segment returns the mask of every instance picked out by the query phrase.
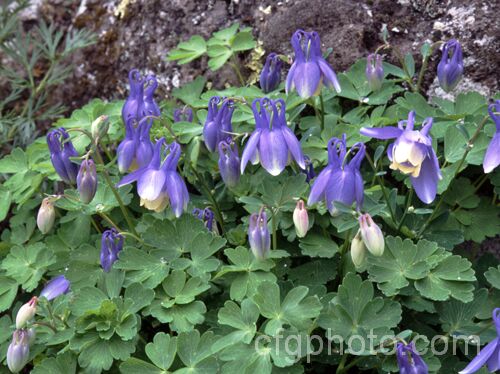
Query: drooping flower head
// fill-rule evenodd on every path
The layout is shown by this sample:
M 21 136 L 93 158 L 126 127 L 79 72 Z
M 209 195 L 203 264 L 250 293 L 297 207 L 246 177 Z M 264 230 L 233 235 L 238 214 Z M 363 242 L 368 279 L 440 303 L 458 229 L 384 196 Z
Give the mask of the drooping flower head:
M 21 329 L 25 327 L 27 323 L 33 319 L 36 313 L 37 307 L 38 297 L 34 296 L 26 303 L 21 306 L 16 315 L 16 328 Z
M 286 92 L 296 89 L 298 93 L 301 97 L 306 98 L 319 94 L 323 84 L 329 88 L 333 88 L 338 92 L 342 91 L 334 71 L 322 56 L 320 38 L 318 32 L 306 32 L 299 29 L 293 35 L 291 41 L 295 54 L 295 59 L 288 74 L 286 82 Z
M 463 66 L 463 59 L 461 45 L 457 40 L 452 39 L 445 43 L 442 50 L 442 56 L 437 69 L 437 74 L 440 86 L 444 91 L 449 92 L 455 88 L 459 82 L 462 76 L 464 67 Z
M 160 109 L 154 98 L 154 93 L 158 86 L 158 81 L 154 75 L 148 75 L 145 80 L 144 97 L 143 99 L 144 103 L 144 108 L 143 106 L 144 113 L 139 113 L 139 115 L 144 114 L 142 115 L 155 116 L 160 116 Z
M 377 91 L 382 87 L 382 83 L 384 76 L 384 72 L 382 62 L 382 56 L 377 54 L 370 54 L 367 58 L 366 72 L 365 70 L 367 80 L 372 91 Z
M 134 119 L 138 122 L 142 118 L 144 110 L 144 78 L 141 77 L 140 72 L 136 69 L 132 69 L 129 73 L 129 78 L 130 90 L 129 95 L 124 104 L 122 108 L 122 117 L 124 124 L 128 123 L 130 119 Z
M 221 140 L 223 140 L 233 131 L 231 122 L 234 109 L 234 101 L 214 96 L 209 100 L 207 117 L 204 125 L 203 132 L 204 141 L 207 148 L 210 152 L 214 152 L 217 148 L 217 146 Z
M 300 171 L 306 175 L 306 182 L 309 183 L 316 175 L 314 168 L 314 166 L 309 156 L 305 155 L 304 154 L 305 169 L 304 169 Z
M 62 128 L 54 129 L 47 134 L 47 142 L 50 153 L 51 161 L 55 170 L 62 180 L 68 183 L 75 184 L 78 172 L 78 164 L 77 164 L 70 160 L 70 157 L 78 157 L 78 154 L 71 141 L 69 135 L 65 129 L 61 127 Z
M 219 155 L 219 159 L 218 164 L 220 173 L 223 180 L 226 185 L 230 188 L 235 187 L 238 183 L 240 179 L 240 159 L 238 153 L 238 148 L 235 142 L 233 142 L 231 136 L 226 139 L 218 143 Z
M 328 165 L 323 169 L 314 182 L 308 200 L 308 205 L 311 205 L 321 200 L 325 201 L 327 208 L 333 216 L 338 213 L 335 203 L 336 201 L 349 206 L 356 202 L 357 210 L 362 207 L 364 196 L 363 180 L 360 171 L 361 163 L 365 156 L 365 147 L 363 143 L 355 143 L 348 152 L 347 150 L 345 133 L 341 139 L 335 138 L 330 139 L 328 146 Z M 352 156 L 350 161 L 348 161 L 348 153 Z
M 187 107 L 183 107 L 182 109 L 178 109 L 180 108 L 175 109 L 173 114 L 174 122 L 182 122 L 180 121 L 188 122 L 192 122 L 193 120 L 193 112 L 191 108 Z
M 42 234 L 46 234 L 51 230 L 54 225 L 55 219 L 55 213 L 54 202 L 53 204 L 54 198 L 48 197 L 43 199 L 38 212 L 37 217 L 37 226 Z
M 81 201 L 86 204 L 90 203 L 93 199 L 96 193 L 98 183 L 96 169 L 95 165 L 92 159 L 86 159 L 82 161 L 77 177 L 77 189 L 79 193 Z
M 40 297 L 44 297 L 49 301 L 59 296 L 68 292 L 70 288 L 70 282 L 66 279 L 64 275 L 59 275 L 48 282 L 40 294 Z
M 308 213 L 303 200 L 299 199 L 297 203 L 293 213 L 293 220 L 297 236 L 300 238 L 304 237 L 306 235 L 309 228 L 309 220 Z
M 12 373 L 17 373 L 21 371 L 28 362 L 30 353 L 30 335 L 27 330 L 23 329 L 16 329 L 13 334 L 12 341 L 9 346 L 7 352 L 6 357 L 7 365 L 9 369 Z
M 494 122 L 496 126 L 496 131 L 486 151 L 483 163 L 484 172 L 489 173 L 493 171 L 500 163 L 500 114 L 495 114 L 495 112 L 500 113 L 500 100 L 496 100 L 494 104 L 489 104 L 488 111 L 490 116 Z
M 209 231 L 213 231 L 214 227 L 214 213 L 211 209 L 207 207 L 208 208 L 202 209 L 197 208 L 193 209 L 193 215 L 204 222 L 205 225 Z
M 112 228 L 103 232 L 101 240 L 101 248 L 100 259 L 102 268 L 106 272 L 110 271 L 113 264 L 118 258 L 118 253 L 122 250 L 124 241 L 123 237 L 116 229 Z
M 415 111 L 409 112 L 408 121 L 400 121 L 397 127 L 389 126 L 382 128 L 362 128 L 359 132 L 363 135 L 379 139 L 389 139 L 396 138 L 395 142 L 389 145 L 388 150 L 388 156 L 391 163 L 390 168 L 394 170 L 398 170 L 405 174 L 409 174 L 413 186 L 417 195 L 421 201 L 427 204 L 431 203 L 434 199 L 437 193 L 437 187 L 438 181 L 442 178 L 441 173 L 436 155 L 432 147 L 432 139 L 429 133 L 431 129 L 433 122 L 432 118 L 428 118 L 424 121 L 420 130 L 414 130 L 415 116 Z
M 384 237 L 382 232 L 380 228 L 373 220 L 370 214 L 366 213 L 360 216 L 358 220 L 360 228 L 359 231 L 364 244 L 368 251 L 375 256 L 382 256 L 384 251 L 385 245 Z
M 160 138 L 156 143 L 152 159 L 148 165 L 137 170 L 124 177 L 116 186 L 120 187 L 137 181 L 137 188 L 138 194 L 141 199 L 141 204 L 148 209 L 158 212 L 162 211 L 170 204 L 176 216 L 179 217 L 187 207 L 189 196 L 185 182 L 176 170 L 181 151 L 179 143 L 174 142 L 168 146 L 164 138 Z M 166 157 L 162 159 L 163 153 L 167 153 Z
M 260 87 L 264 93 L 268 93 L 275 90 L 279 86 L 281 78 L 281 71 L 283 63 L 279 56 L 275 53 L 270 53 L 267 57 L 263 68 L 260 75 Z
M 428 374 L 428 367 L 424 360 L 420 356 L 415 346 L 414 341 L 406 345 L 401 342 L 397 342 L 397 348 L 396 353 L 398 365 L 400 370 L 400 374 Z
M 268 229 L 267 222 L 267 216 L 263 208 L 259 213 L 252 213 L 249 219 L 248 238 L 251 250 L 254 255 L 257 259 L 265 259 L 269 255 L 270 249 L 270 233 Z
M 138 124 L 134 118 L 130 118 L 126 124 L 125 131 L 125 137 L 119 145 L 117 149 L 117 162 L 119 170 L 122 173 L 146 166 L 150 162 L 153 155 L 153 151 L 154 147 L 150 138 L 150 130 L 152 126 L 152 121 L 147 118 L 143 118 Z
M 294 159 L 301 169 L 305 169 L 304 157 L 298 140 L 295 135 L 287 126 L 285 115 L 286 110 L 284 100 L 280 99 L 276 100 L 271 100 L 267 98 L 255 99 L 252 104 L 252 108 L 256 124 L 256 128 L 250 137 L 243 152 L 241 162 L 241 173 L 243 174 L 247 164 L 250 160 L 253 164 L 260 162 L 267 172 L 275 176 L 281 173 L 292 158 Z
M 469 364 L 466 368 L 459 372 L 459 374 L 470 374 L 474 373 L 478 371 L 485 365 L 486 365 L 490 373 L 494 373 L 500 370 L 500 308 L 495 308 L 492 313 L 492 317 L 497 333 L 497 337 L 485 346 L 480 352 Z

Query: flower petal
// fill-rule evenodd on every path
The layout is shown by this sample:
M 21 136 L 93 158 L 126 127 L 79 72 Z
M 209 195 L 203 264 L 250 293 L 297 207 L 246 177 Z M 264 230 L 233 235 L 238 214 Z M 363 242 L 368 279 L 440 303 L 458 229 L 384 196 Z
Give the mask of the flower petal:
M 276 176 L 280 174 L 284 169 L 288 160 L 288 148 L 280 128 L 279 127 L 272 130 L 263 129 L 260 139 L 259 146 L 259 155 L 261 164 L 271 175 Z
M 260 138 L 261 134 L 261 131 L 262 130 L 258 129 L 253 132 L 248 141 L 242 154 L 241 163 L 241 174 L 243 174 L 247 164 L 250 159 L 254 159 L 257 152 L 257 146 L 259 143 Z
M 480 369 L 490 358 L 493 354 L 500 343 L 498 336 L 497 338 L 492 341 L 482 349 L 478 355 L 469 363 L 469 365 L 457 374 L 470 374 L 474 373 Z
M 130 173 L 124 177 L 117 183 L 116 187 L 121 187 L 128 184 L 132 183 L 138 180 L 147 168 L 141 168 Z
M 484 172 L 489 173 L 493 171 L 500 163 L 500 132 L 497 132 L 492 139 L 486 151 L 483 163 Z
M 294 89 L 294 76 L 297 65 L 298 64 L 294 62 L 291 67 L 289 71 L 286 79 L 285 90 L 287 94 L 292 90 Z
M 325 192 L 326 202 L 330 213 L 333 213 L 335 209 L 334 203 L 339 202 L 349 206 L 356 200 L 355 189 L 356 184 L 355 181 L 355 174 L 348 168 L 344 170 L 340 169 L 335 171 L 330 179 L 330 182 L 326 188 Z
M 310 194 L 308 198 L 308 205 L 310 206 L 324 198 L 324 193 L 327 185 L 328 185 L 333 169 L 328 166 L 322 170 L 318 176 L 314 181 Z
M 317 63 L 313 62 L 305 62 L 297 65 L 294 74 L 293 80 L 298 94 L 303 98 L 308 98 L 314 95 L 317 89 L 320 82 L 321 77 L 321 73 Z
M 423 162 L 421 167 L 420 172 L 418 177 L 410 177 L 413 186 L 417 195 L 422 202 L 429 204 L 434 200 L 437 193 L 437 185 L 440 178 L 440 172 L 438 167 L 436 170 L 436 165 L 432 157 L 427 157 Z
M 138 180 L 137 187 L 138 193 L 141 198 L 148 200 L 154 200 L 158 198 L 161 192 L 166 178 L 164 170 L 146 169 L 143 173 Z
M 283 136 L 286 142 L 288 149 L 297 163 L 301 169 L 305 170 L 305 163 L 303 153 L 299 142 L 297 138 L 292 131 L 288 128 L 286 124 L 282 124 L 282 130 Z
M 396 127 L 390 126 L 385 126 L 387 127 L 379 128 L 361 128 L 360 131 L 361 135 L 378 139 L 389 139 L 396 138 L 400 136 L 402 132 L 402 130 Z
M 176 171 L 170 171 L 166 173 L 166 186 L 168 197 L 169 197 L 172 209 L 176 217 L 180 217 L 185 209 L 187 208 L 188 198 L 188 194 L 186 186 L 184 181 Z
M 341 88 L 339 82 L 335 73 L 328 63 L 322 58 L 318 58 L 317 62 L 321 71 L 325 78 L 323 81 L 326 86 L 330 88 L 332 87 L 336 90 L 337 94 L 341 92 Z

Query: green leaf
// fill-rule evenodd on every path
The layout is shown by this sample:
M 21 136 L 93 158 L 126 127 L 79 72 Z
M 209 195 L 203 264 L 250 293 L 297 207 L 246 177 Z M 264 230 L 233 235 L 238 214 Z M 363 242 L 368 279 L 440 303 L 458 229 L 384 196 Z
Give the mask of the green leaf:
M 207 79 L 199 75 L 195 80 L 178 88 L 175 88 L 172 92 L 172 96 L 180 100 L 186 104 L 190 106 L 197 107 L 200 96 L 203 91 Z
M 147 355 L 152 362 L 158 367 L 164 370 L 168 370 L 172 364 L 174 359 L 176 355 L 177 347 L 177 338 L 161 332 L 155 335 L 152 343 L 147 343 L 145 350 Z
M 262 344 L 258 344 L 256 348 L 254 344 L 249 344 L 237 343 L 225 349 L 219 356 L 222 361 L 226 361 L 220 373 L 225 374 L 239 373 L 244 374 L 252 374 L 256 373 L 263 374 L 271 374 L 273 371 L 273 366 L 271 362 L 271 348 Z
M 10 308 L 17 294 L 18 286 L 17 282 L 10 278 L 5 276 L 0 276 L 0 313 Z
M 2 185 L 0 185 L 0 221 L 3 221 L 6 217 L 10 209 L 10 208 L 12 201 L 12 196 L 11 192 L 7 188 Z
M 344 278 L 341 286 L 339 286 L 338 293 L 331 301 L 318 319 L 318 324 L 328 331 L 328 338 L 331 339 L 335 336 L 341 336 L 345 341 L 351 337 L 356 335 L 367 339 L 369 333 L 377 337 L 374 342 L 374 346 L 380 343 L 380 339 L 384 336 L 389 336 L 393 335 L 392 328 L 396 327 L 401 319 L 401 307 L 397 302 L 379 297 L 374 297 L 374 290 L 370 280 L 363 281 L 359 276 L 349 272 Z M 367 349 L 366 345 L 360 346 L 359 340 L 368 341 L 361 339 L 354 339 L 350 348 L 356 352 L 361 352 L 363 348 Z
M 444 201 L 451 206 L 457 205 L 463 208 L 470 209 L 475 208 L 479 205 L 480 199 L 475 193 L 475 188 L 472 184 L 470 180 L 466 178 L 459 178 L 454 180 L 446 192 L 443 196 Z
M 211 70 L 215 71 L 221 68 L 233 54 L 230 48 L 222 45 L 210 45 L 207 53 L 210 58 L 208 62 L 208 65 Z
M 52 251 L 47 248 L 44 243 L 36 243 L 25 246 L 14 246 L 10 251 L 6 258 L 2 261 L 1 268 L 5 270 L 6 275 L 14 279 L 17 283 L 21 285 L 24 290 L 28 292 L 32 291 L 37 287 L 40 280 L 48 267 L 57 261 Z
M 500 264 L 497 268 L 491 267 L 488 270 L 485 274 L 484 274 L 488 282 L 494 287 L 500 290 Z
M 71 352 L 64 352 L 66 353 L 59 354 L 55 357 L 46 358 L 42 361 L 40 363 L 36 364 L 31 373 L 36 374 L 67 374 L 76 373 L 76 359 Z
M 25 172 L 29 170 L 28 165 L 28 160 L 26 155 L 21 148 L 15 148 L 11 153 L 3 157 L 0 161 L 0 173 L 10 173 L 17 174 Z
M 206 374 L 217 373 L 219 369 L 216 358 L 212 355 L 211 348 L 215 340 L 213 332 L 205 332 L 200 338 L 200 334 L 198 330 L 195 330 L 179 334 L 177 341 L 177 351 L 180 359 L 186 368 L 178 370 L 175 372 L 185 374 L 189 373 Z
M 132 304 L 127 308 L 127 313 L 137 313 L 145 307 L 149 305 L 154 298 L 155 294 L 153 290 L 145 288 L 142 284 L 138 283 L 133 283 L 127 287 L 124 294 L 124 298 L 130 300 Z
M 222 43 L 228 44 L 235 35 L 239 27 L 239 23 L 234 23 L 234 24 L 227 28 L 213 33 L 213 37 L 209 40 L 209 44 L 213 44 Z
M 252 49 L 256 47 L 256 43 L 251 32 L 252 31 L 243 31 L 238 33 L 237 33 L 231 41 L 231 49 L 236 52 L 248 50 Z
M 338 252 L 338 247 L 337 243 L 332 240 L 328 237 L 326 237 L 318 232 L 310 232 L 305 237 L 300 239 L 300 243 L 299 246 L 303 255 L 312 257 L 331 258 Z
M 120 373 L 125 374 L 165 374 L 165 371 L 147 362 L 134 357 L 130 357 L 124 362 L 119 366 L 120 370 Z
M 195 276 L 208 278 L 210 277 L 210 273 L 215 271 L 219 268 L 220 261 L 212 256 L 226 244 L 226 240 L 221 237 L 215 236 L 207 232 L 196 235 L 196 236 L 191 244 L 190 252 L 191 256 L 191 260 L 185 259 L 189 267 L 187 271 L 191 276 Z
M 194 35 L 187 41 L 179 43 L 176 49 L 173 50 L 168 53 L 168 60 L 173 61 L 178 61 L 179 64 L 185 64 L 190 62 L 200 57 L 205 54 L 207 49 L 206 42 L 202 37 L 198 35 Z
M 412 54 L 411 53 L 407 53 L 404 58 L 404 61 L 406 69 L 408 73 L 408 77 L 411 78 L 415 75 L 415 62 Z
M 265 329 L 266 334 L 273 336 L 281 329 L 284 324 L 290 325 L 300 331 L 308 329 L 312 325 L 312 320 L 318 316 L 322 308 L 321 302 L 317 296 L 307 296 L 309 292 L 308 287 L 302 286 L 294 288 L 281 300 L 280 289 L 276 283 L 264 282 L 258 288 L 258 293 L 254 295 L 253 300 L 258 307 L 261 314 L 268 319 Z

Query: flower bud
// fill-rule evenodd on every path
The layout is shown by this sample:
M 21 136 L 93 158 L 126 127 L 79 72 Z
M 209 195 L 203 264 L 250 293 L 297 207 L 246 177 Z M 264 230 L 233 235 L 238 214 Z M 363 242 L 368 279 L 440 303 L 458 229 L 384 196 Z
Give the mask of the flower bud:
M 182 109 L 175 109 L 173 114 L 174 122 L 192 122 L 193 120 L 193 112 L 191 108 L 187 107 L 183 107 Z
M 195 208 L 192 212 L 194 216 L 203 221 L 208 230 L 209 231 L 218 233 L 217 227 L 214 223 L 214 212 L 208 207 L 204 209 Z
M 303 200 L 299 200 L 296 205 L 296 207 L 293 213 L 293 220 L 297 236 L 300 238 L 304 237 L 307 233 L 309 226 L 308 213 Z
M 41 292 L 39 297 L 44 297 L 49 301 L 57 297 L 62 294 L 68 293 L 70 286 L 70 282 L 66 279 L 64 275 L 61 275 L 54 278 L 50 281 L 47 284 Z
M 267 226 L 267 217 L 266 212 L 262 210 L 258 213 L 254 213 L 250 216 L 248 234 L 248 238 L 251 250 L 256 258 L 260 260 L 265 258 L 269 255 L 270 247 L 270 233 Z
M 30 346 L 35 342 L 36 336 L 36 332 L 35 328 L 31 328 L 27 330 L 26 330 L 28 342 L 29 347 Z
M 77 187 L 80 197 L 81 201 L 86 204 L 90 203 L 93 199 L 95 195 L 97 188 L 97 177 L 96 168 L 94 163 L 92 159 L 88 159 L 82 161 L 77 177 Z
M 109 125 L 108 116 L 104 115 L 101 115 L 91 123 L 91 134 L 93 139 L 103 138 L 108 132 L 109 128 Z
M 238 183 L 240 179 L 240 159 L 238 155 L 238 150 L 236 144 L 230 139 L 227 141 L 223 141 L 219 142 L 218 146 L 219 152 L 219 159 L 218 163 L 221 176 L 225 184 L 230 188 L 235 187 Z
M 26 323 L 34 318 L 36 312 L 37 302 L 38 298 L 35 296 L 30 299 L 31 300 L 22 306 L 21 307 L 17 313 L 16 318 L 16 328 L 19 329 L 23 328 L 26 324 Z
M 43 235 L 44 234 L 48 233 L 52 228 L 54 224 L 55 220 L 55 209 L 53 203 L 53 198 L 44 198 L 38 212 L 37 217 L 37 226 Z
M 100 258 L 102 267 L 105 272 L 109 272 L 113 264 L 118 258 L 118 253 L 122 250 L 124 242 L 124 238 L 116 229 L 112 228 L 103 232 L 101 242 L 101 251 Z
M 359 229 L 357 233 L 351 243 L 351 257 L 352 261 L 356 268 L 360 267 L 363 263 L 365 259 L 366 253 L 366 249 L 364 244 Z
M 9 370 L 13 373 L 17 373 L 21 371 L 27 363 L 29 359 L 30 350 L 29 347 L 29 338 L 28 334 L 26 330 L 15 330 L 13 334 L 13 338 L 8 348 L 6 358 L 7 363 Z
M 281 70 L 283 64 L 279 56 L 275 53 L 270 53 L 267 57 L 263 68 L 261 72 L 260 79 L 260 87 L 264 93 L 268 93 L 277 89 L 280 83 L 281 77 Z
M 365 70 L 367 80 L 372 91 L 376 91 L 380 89 L 382 85 L 384 74 L 382 63 L 382 56 L 375 54 L 370 54 L 367 58 L 366 72 Z
M 453 90 L 458 84 L 462 77 L 464 67 L 463 66 L 463 61 L 462 50 L 460 44 L 457 40 L 452 39 L 445 43 L 442 50 L 442 56 L 437 69 L 437 74 L 440 86 L 444 91 L 449 92 Z
M 384 242 L 384 237 L 381 230 L 377 224 L 376 225 L 371 216 L 367 213 L 359 217 L 360 230 L 362 239 L 365 245 L 369 252 L 375 256 L 381 256 L 383 255 L 385 243 Z

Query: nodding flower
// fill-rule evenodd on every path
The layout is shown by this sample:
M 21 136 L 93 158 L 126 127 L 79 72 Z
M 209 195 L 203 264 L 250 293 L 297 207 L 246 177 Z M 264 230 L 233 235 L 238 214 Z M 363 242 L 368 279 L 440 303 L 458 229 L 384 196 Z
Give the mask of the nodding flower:
M 24 329 L 16 329 L 13 334 L 12 340 L 8 348 L 6 355 L 7 366 L 12 373 L 17 373 L 21 371 L 25 366 L 28 362 L 30 353 L 30 337 L 31 335 L 29 331 Z
M 267 222 L 267 216 L 263 208 L 257 213 L 252 213 L 249 219 L 248 238 L 251 250 L 255 257 L 260 260 L 267 258 L 270 252 L 270 233 L 268 229 Z
M 495 114 L 495 112 L 500 112 L 500 100 L 496 100 L 494 104 L 489 104 L 488 111 L 490 116 L 494 122 L 496 126 L 496 131 L 488 147 L 484 157 L 483 166 L 485 173 L 489 173 L 493 171 L 500 163 L 500 114 Z
M 365 70 L 367 80 L 372 91 L 378 91 L 382 87 L 382 83 L 384 76 L 384 71 L 382 63 L 382 56 L 377 54 L 370 54 L 367 58 L 366 72 Z
M 314 181 L 308 200 L 308 205 L 311 205 L 321 200 L 325 201 L 327 207 L 331 215 L 335 215 L 339 212 L 335 206 L 335 201 L 349 206 L 356 202 L 357 210 L 362 207 L 364 196 L 363 180 L 360 171 L 361 163 L 365 156 L 365 145 L 362 143 L 355 143 L 348 152 L 346 142 L 346 137 L 345 133 L 341 139 L 335 138 L 331 138 L 328 144 L 328 165 L 325 167 Z M 349 155 L 353 156 L 349 162 L 348 159 Z
M 185 107 L 181 109 L 178 108 L 174 110 L 173 114 L 174 122 L 183 122 L 181 121 L 188 122 L 192 122 L 193 120 L 193 111 L 190 107 Z
M 364 213 L 359 218 L 360 234 L 362 239 L 365 246 L 371 254 L 378 257 L 383 255 L 385 246 L 384 237 L 382 232 L 380 228 L 373 220 L 369 213 Z
M 462 77 L 464 67 L 463 62 L 462 49 L 460 43 L 456 40 L 452 39 L 444 44 L 442 51 L 442 56 L 437 68 L 437 74 L 440 86 L 444 91 L 449 92 L 453 90 L 458 84 Z
M 47 135 L 47 143 L 49 148 L 51 161 L 56 172 L 65 183 L 75 184 L 78 172 L 78 164 L 77 164 L 70 160 L 70 157 L 77 157 L 79 156 L 71 141 L 68 132 L 63 127 L 50 131 Z
M 218 143 L 219 155 L 219 159 L 218 163 L 219 169 L 222 179 L 226 185 L 230 188 L 234 187 L 239 183 L 240 177 L 240 159 L 238 153 L 238 149 L 237 144 L 233 142 L 231 136 L 226 139 Z
M 395 142 L 389 145 L 387 153 L 388 157 L 391 162 L 390 168 L 394 170 L 398 170 L 404 174 L 410 175 L 410 179 L 417 195 L 422 202 L 429 204 L 434 200 L 437 193 L 437 187 L 438 181 L 442 178 L 441 173 L 436 155 L 432 147 L 432 139 L 429 134 L 432 127 L 433 122 L 432 118 L 425 119 L 420 130 L 414 130 L 415 116 L 415 112 L 411 111 L 408 116 L 408 120 L 398 122 L 398 127 L 388 126 L 381 128 L 362 128 L 359 132 L 363 135 L 379 139 L 389 139 L 396 138 Z
M 132 69 L 129 73 L 129 78 L 130 90 L 129 95 L 126 100 L 122 108 L 122 117 L 124 124 L 128 123 L 130 119 L 134 119 L 138 122 L 143 116 L 145 111 L 144 94 L 144 78 L 140 76 L 140 72 L 136 69 Z
M 234 102 L 231 100 L 214 96 L 209 100 L 207 117 L 204 125 L 203 132 L 204 141 L 207 148 L 210 152 L 216 151 L 219 142 L 225 139 L 233 131 L 231 122 L 234 109 Z
M 319 94 L 323 85 L 325 85 L 329 88 L 333 88 L 338 92 L 342 91 L 335 73 L 322 55 L 320 38 L 318 32 L 306 32 L 299 29 L 293 35 L 291 41 L 295 54 L 295 59 L 288 73 L 285 87 L 287 93 L 295 89 L 302 98 L 307 98 Z
M 293 158 L 301 169 L 305 169 L 304 157 L 298 140 L 295 135 L 287 126 L 285 115 L 286 110 L 284 100 L 280 99 L 276 100 L 271 100 L 267 98 L 255 99 L 252 104 L 252 108 L 256 123 L 256 127 L 249 139 L 242 154 L 241 163 L 241 173 L 243 173 L 249 161 L 255 164 L 259 162 L 267 172 L 274 176 L 279 175 L 290 161 Z
M 208 207 L 204 209 L 195 208 L 192 212 L 194 216 L 203 221 L 205 225 L 209 231 L 217 231 L 217 229 L 215 225 L 214 224 L 214 212 Z
M 428 367 L 424 360 L 420 356 L 415 346 L 414 342 L 407 344 L 401 343 L 403 342 L 398 342 L 396 352 L 398 366 L 400 370 L 400 374 L 428 374 Z
M 102 267 L 105 272 L 109 272 L 111 269 L 114 263 L 118 258 L 118 253 L 122 250 L 124 241 L 123 237 L 116 229 L 112 228 L 103 232 L 101 239 L 101 249 L 100 258 Z
M 150 130 L 152 126 L 152 121 L 147 118 L 143 118 L 138 124 L 134 118 L 130 118 L 126 123 L 125 137 L 119 145 L 117 149 L 117 162 L 119 170 L 122 173 L 146 166 L 151 160 L 154 148 L 150 138 Z
M 160 109 L 153 96 L 158 86 L 158 81 L 154 75 L 148 75 L 145 79 L 144 98 L 143 96 L 144 106 L 144 115 L 153 116 L 159 117 L 161 113 Z
M 77 189 L 79 193 L 81 201 L 86 204 L 90 203 L 93 199 L 96 193 L 98 184 L 96 168 L 94 163 L 92 159 L 86 159 L 82 161 L 77 177 Z
M 270 53 L 267 57 L 263 68 L 260 75 L 260 87 L 264 93 L 268 93 L 277 89 L 280 83 L 281 77 L 281 71 L 283 63 L 280 58 L 276 53 Z
M 64 275 L 59 275 L 48 282 L 40 294 L 40 297 L 44 297 L 49 301 L 59 296 L 68 292 L 70 288 L 70 282 L 66 279 Z

